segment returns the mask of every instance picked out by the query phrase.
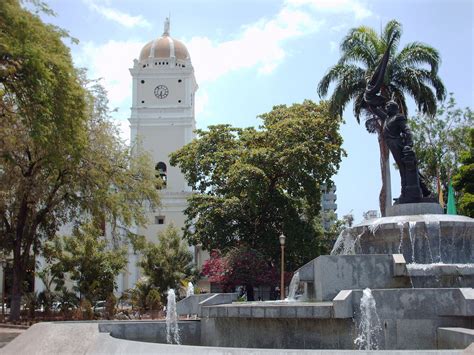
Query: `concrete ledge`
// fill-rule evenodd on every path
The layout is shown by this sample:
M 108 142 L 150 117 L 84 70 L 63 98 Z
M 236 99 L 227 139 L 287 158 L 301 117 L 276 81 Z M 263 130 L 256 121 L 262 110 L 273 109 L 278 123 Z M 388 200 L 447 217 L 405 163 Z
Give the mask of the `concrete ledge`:
M 177 303 L 177 313 L 180 315 L 189 315 L 196 314 L 202 316 L 201 311 L 202 306 L 221 304 L 229 304 L 236 300 L 239 295 L 236 293 L 213 293 L 211 294 L 202 294 L 192 295 L 185 298 Z
M 474 276 L 474 264 L 407 264 L 407 274 L 411 277 L 418 277 L 441 276 Z
M 315 260 L 313 258 L 313 260 L 304 265 L 296 271 L 300 272 L 299 273 L 300 281 L 303 282 L 314 282 L 314 264 Z
M 454 328 L 442 327 L 437 329 L 438 339 L 438 349 L 464 349 L 468 347 L 472 343 L 474 343 L 474 329 L 460 328 Z
M 177 302 L 176 306 L 178 315 L 184 315 L 199 314 L 200 309 L 199 304 L 203 301 L 215 295 L 211 293 L 209 294 L 197 294 L 189 296 Z
M 202 308 L 202 312 L 203 318 L 269 318 L 273 319 L 284 318 L 304 318 L 302 319 L 312 318 L 327 319 L 332 318 L 333 312 L 333 302 L 279 302 L 270 303 L 260 302 L 254 303 L 236 303 L 223 305 L 207 306 Z
M 333 300 L 334 307 L 334 318 L 353 318 L 353 306 L 352 297 L 353 295 L 352 290 L 341 290 L 338 294 Z
M 474 316 L 474 289 L 472 288 L 461 288 L 460 291 L 463 297 L 464 301 L 464 307 L 465 315 L 468 316 Z
M 396 276 L 406 276 L 407 274 L 407 267 L 405 259 L 403 255 L 404 254 L 394 254 L 392 255 L 393 263 L 393 275 Z

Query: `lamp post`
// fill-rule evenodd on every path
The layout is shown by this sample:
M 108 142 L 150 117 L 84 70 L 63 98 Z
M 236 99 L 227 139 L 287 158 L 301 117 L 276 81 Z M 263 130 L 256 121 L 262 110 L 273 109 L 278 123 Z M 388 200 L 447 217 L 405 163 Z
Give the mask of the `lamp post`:
M 281 281 L 280 290 L 281 300 L 284 300 L 285 298 L 285 293 L 284 274 L 284 256 L 285 240 L 286 238 L 282 233 L 279 238 L 280 243 L 281 247 Z

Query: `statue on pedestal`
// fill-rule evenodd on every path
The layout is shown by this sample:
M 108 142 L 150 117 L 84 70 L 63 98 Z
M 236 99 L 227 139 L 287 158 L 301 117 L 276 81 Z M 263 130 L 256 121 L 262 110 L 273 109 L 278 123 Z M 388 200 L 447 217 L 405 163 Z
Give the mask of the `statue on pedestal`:
M 389 57 L 392 41 L 390 41 L 379 65 L 367 85 L 364 95 L 365 106 L 367 110 L 378 117 L 382 122 L 382 134 L 387 145 L 394 158 L 399 170 L 401 179 L 401 194 L 395 203 L 412 203 L 421 202 L 431 194 L 418 170 L 415 154 L 413 150 L 413 143 L 412 134 L 405 116 L 399 112 L 399 105 L 392 99 L 387 98 L 380 94 Z

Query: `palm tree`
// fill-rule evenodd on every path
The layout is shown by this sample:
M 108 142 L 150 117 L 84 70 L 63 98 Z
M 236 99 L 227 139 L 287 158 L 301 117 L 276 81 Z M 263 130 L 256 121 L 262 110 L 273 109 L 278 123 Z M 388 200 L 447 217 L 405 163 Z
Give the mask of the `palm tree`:
M 342 55 L 338 63 L 330 69 L 318 84 L 318 93 L 320 97 L 326 96 L 331 83 L 335 83 L 334 91 L 330 98 L 330 108 L 333 113 L 341 115 L 349 102 L 354 101 L 353 110 L 359 124 L 362 113 L 366 119 L 366 128 L 371 133 L 377 133 L 381 158 L 382 187 L 379 197 L 380 209 L 383 217 L 385 212 L 389 174 L 389 168 L 388 163 L 389 151 L 381 134 L 382 122 L 366 109 L 363 97 L 367 82 L 371 78 L 387 47 L 389 42 L 394 40 L 390 51 L 390 57 L 381 91 L 382 95 L 388 99 L 392 98 L 397 101 L 404 115 L 408 116 L 405 93 L 412 97 L 421 112 L 432 116 L 436 113 L 437 101 L 445 100 L 446 92 L 445 88 L 438 75 L 438 68 L 441 60 L 438 51 L 432 47 L 418 42 L 409 43 L 398 52 L 398 46 L 402 32 L 402 24 L 392 19 L 385 27 L 380 36 L 371 28 L 363 26 L 351 29 L 340 45 Z

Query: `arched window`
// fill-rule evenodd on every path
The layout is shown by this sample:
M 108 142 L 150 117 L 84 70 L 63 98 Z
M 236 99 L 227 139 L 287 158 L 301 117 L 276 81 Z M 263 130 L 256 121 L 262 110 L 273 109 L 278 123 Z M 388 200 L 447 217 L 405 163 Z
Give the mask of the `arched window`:
M 163 162 L 158 162 L 155 167 L 156 172 L 156 176 L 161 178 L 163 182 L 163 184 L 162 188 L 166 188 L 167 184 L 167 167 L 165 163 Z

